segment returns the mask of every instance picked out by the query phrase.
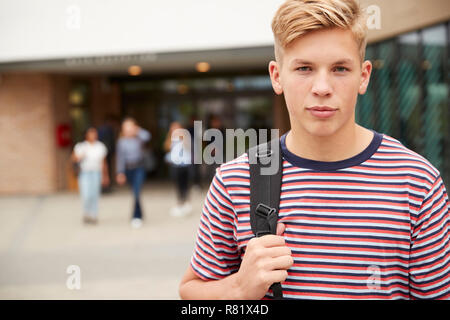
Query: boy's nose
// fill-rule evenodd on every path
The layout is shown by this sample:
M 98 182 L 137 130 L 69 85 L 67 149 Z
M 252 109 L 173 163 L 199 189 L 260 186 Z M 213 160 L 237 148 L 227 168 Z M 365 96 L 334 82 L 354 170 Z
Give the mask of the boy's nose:
M 331 95 L 332 91 L 332 87 L 330 83 L 330 79 L 329 79 L 328 75 L 323 72 L 319 72 L 316 76 L 314 80 L 312 88 L 312 92 L 315 96 L 319 96 L 323 97 Z

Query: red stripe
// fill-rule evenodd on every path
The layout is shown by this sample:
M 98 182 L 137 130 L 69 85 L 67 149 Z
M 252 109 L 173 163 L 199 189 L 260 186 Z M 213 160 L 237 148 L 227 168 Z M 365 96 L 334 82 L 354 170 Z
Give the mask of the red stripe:
M 423 180 L 407 174 L 403 174 L 402 176 L 378 176 L 370 175 L 362 173 L 351 173 L 347 172 L 343 173 L 335 173 L 337 174 L 332 173 L 312 172 L 306 173 L 292 173 L 286 176 L 292 178 L 298 177 L 302 179 L 313 177 L 316 177 L 339 178 L 345 177 L 356 178 L 370 179 L 371 181 L 376 180 L 384 180 L 388 179 L 393 180 L 401 180 L 399 181 L 411 180 L 415 181 L 419 183 L 423 183 Z M 408 168 L 408 172 L 424 173 L 424 171 L 422 170 L 412 168 Z M 375 172 L 379 171 L 380 173 L 384 173 L 385 169 L 378 169 L 374 168 L 370 171 Z M 428 174 L 431 180 L 433 177 Z
M 364 248 L 348 246 L 342 247 L 338 244 L 334 245 L 328 244 L 330 245 L 322 245 L 304 243 L 300 245 L 297 245 L 303 249 L 313 249 L 324 250 L 329 249 L 331 253 L 335 253 L 337 256 L 341 252 L 333 252 L 338 250 L 341 251 L 352 251 L 364 253 L 378 252 L 383 253 L 401 253 L 404 255 L 408 255 L 408 250 L 404 249 L 403 251 L 398 248 L 391 248 L 393 249 L 382 247 L 384 248 L 368 248 L 364 247 Z M 298 247 L 295 244 L 289 243 L 289 247 L 291 244 L 295 247 Z
M 447 290 L 450 288 L 450 284 L 448 284 L 442 287 L 439 287 L 434 290 L 430 291 L 427 291 L 424 295 L 424 293 L 411 286 L 410 291 L 417 294 L 418 295 L 424 296 L 428 296 L 432 294 L 435 294 L 440 292 L 444 292 L 446 288 Z M 450 292 L 449 293 L 450 295 Z
M 390 196 L 388 197 L 403 200 L 410 200 L 412 199 L 418 201 L 422 201 L 422 198 L 414 197 L 414 195 L 410 195 L 406 192 L 399 194 L 388 194 L 380 192 L 376 192 L 375 190 L 360 191 L 362 192 L 355 191 L 340 190 L 332 193 L 334 194 L 355 196 L 359 195 L 369 197 L 377 197 L 375 196 L 385 197 Z M 311 195 L 311 190 L 295 190 L 291 191 L 287 190 L 283 190 L 281 196 L 296 195 Z M 313 193 L 316 194 L 325 194 L 329 195 L 331 191 L 327 190 L 314 190 Z
M 298 238 L 296 239 L 324 240 L 337 241 L 335 240 L 344 241 L 351 241 L 366 242 L 381 243 L 396 244 L 400 245 L 409 246 L 405 242 L 393 240 L 379 239 L 364 238 L 358 237 L 345 236 L 331 237 L 316 235 L 300 235 L 292 234 L 288 231 L 284 234 L 289 234 L 289 237 Z
M 315 217 L 302 216 L 298 217 L 293 217 L 287 216 L 283 217 L 283 221 L 307 221 L 311 221 L 334 222 L 343 222 L 348 225 L 352 225 L 354 223 L 359 223 L 380 224 L 384 224 L 390 226 L 390 225 L 405 226 L 409 227 L 409 223 L 405 222 L 398 222 L 389 220 L 377 219 L 349 219 L 337 217 L 336 218 L 332 217 L 323 217 L 319 216 Z M 364 213 L 373 212 L 368 210 Z M 345 212 L 353 212 L 348 210 Z M 318 211 L 317 209 L 312 211 Z M 320 212 L 326 212 L 325 210 Z M 329 212 L 334 212 L 333 210 Z M 357 212 L 359 211 L 354 211 Z
M 301 283 L 289 281 L 285 281 L 284 284 L 294 286 L 298 286 L 300 290 L 303 287 L 309 287 L 326 288 L 347 289 L 352 290 L 354 289 L 359 290 L 357 291 L 367 289 L 367 287 L 365 286 L 361 286 L 361 284 L 353 284 L 355 285 L 348 284 L 344 284 L 336 283 L 332 284 L 328 283 L 326 284 L 315 282 L 317 281 L 313 279 L 309 281 L 306 278 L 304 282 L 303 280 Z M 400 284 L 397 284 L 393 285 L 389 285 L 388 287 L 384 287 L 380 288 L 380 291 L 389 291 L 389 289 L 399 288 L 408 289 L 407 285 Z
M 366 294 L 368 295 L 356 295 L 358 296 L 347 294 L 341 294 L 323 293 L 311 292 L 299 293 L 294 291 L 290 291 L 286 289 L 283 288 L 283 292 L 287 294 L 299 296 L 316 297 L 338 298 L 353 299 L 390 299 L 394 298 L 399 297 L 409 298 L 409 295 L 400 292 L 394 293 L 388 296 L 374 295 Z
M 393 186 L 393 185 L 378 183 L 376 185 L 364 183 L 364 181 L 349 181 L 347 182 L 339 182 L 339 186 L 355 186 L 355 185 L 359 188 L 365 187 L 372 188 L 380 188 L 380 187 L 400 189 L 404 188 L 408 188 L 409 190 L 413 190 L 417 192 L 422 192 L 427 188 L 418 188 L 414 186 L 404 184 L 404 186 L 400 185 Z M 334 181 L 289 181 L 283 182 L 283 187 L 289 187 L 293 185 L 298 186 L 305 186 L 310 188 L 317 187 L 329 186 L 336 187 L 336 182 Z
M 398 262 L 403 264 L 407 263 L 407 259 L 394 258 L 378 257 L 350 257 L 342 256 L 342 254 L 338 253 L 329 252 L 329 255 L 320 255 L 320 253 L 316 254 L 304 253 L 299 254 L 295 253 L 292 253 L 292 257 L 306 259 L 304 258 L 326 259 L 328 260 L 333 259 L 340 260 L 357 261 L 355 260 L 362 261 L 369 261 L 374 262 L 372 261 L 381 262 L 379 261 L 388 262 Z M 297 245 L 289 244 L 289 247 L 302 247 Z
M 370 275 L 369 273 L 356 276 L 357 275 L 349 275 L 341 274 L 337 275 L 333 274 L 323 274 L 303 272 L 296 272 L 294 273 L 289 273 L 290 276 L 301 277 L 319 278 L 326 279 L 334 279 L 363 280 L 367 279 Z M 382 283 L 383 282 L 390 280 L 399 280 L 408 281 L 405 278 L 398 275 L 383 275 L 382 279 Z M 407 288 L 407 285 L 404 287 Z M 407 276 L 407 274 L 404 275 Z
M 325 269 L 346 270 L 356 270 L 360 271 L 362 270 L 366 271 L 368 267 L 362 266 L 357 266 L 336 264 L 337 265 L 330 264 L 324 265 L 311 262 L 312 263 L 306 262 L 302 262 L 299 267 L 308 267 L 318 269 Z M 383 272 L 396 271 L 400 272 L 406 275 L 407 276 L 408 271 L 397 266 L 383 266 L 382 268 Z
M 338 231 L 343 232 L 355 233 L 356 232 L 366 232 L 382 234 L 389 235 L 401 235 L 405 236 L 407 233 L 408 237 L 410 232 L 406 231 L 401 232 L 401 231 L 384 230 L 365 228 L 361 229 L 361 228 L 356 229 L 352 228 L 347 228 L 327 227 L 319 225 L 311 226 L 307 225 L 303 225 L 297 229 L 301 230 L 316 230 L 336 232 Z M 240 222 L 239 225 L 239 229 L 250 229 L 250 222 Z M 287 217 L 282 218 L 287 220 Z

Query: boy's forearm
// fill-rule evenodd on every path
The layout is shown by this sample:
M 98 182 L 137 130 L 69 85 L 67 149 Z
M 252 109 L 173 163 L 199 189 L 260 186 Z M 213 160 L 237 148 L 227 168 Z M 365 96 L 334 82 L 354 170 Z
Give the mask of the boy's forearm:
M 241 288 L 240 290 L 237 278 L 237 274 L 235 273 L 223 279 L 219 280 L 214 280 L 206 281 L 199 279 L 195 279 L 188 281 L 180 286 L 180 295 L 182 299 L 191 300 L 238 300 L 242 299 Z

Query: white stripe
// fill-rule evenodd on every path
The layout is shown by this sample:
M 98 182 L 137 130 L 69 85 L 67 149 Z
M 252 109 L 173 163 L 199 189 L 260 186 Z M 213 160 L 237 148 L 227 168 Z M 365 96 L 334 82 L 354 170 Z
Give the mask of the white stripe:
M 325 181 L 327 182 L 337 180 L 342 181 L 346 181 L 354 183 L 361 183 L 370 184 L 368 183 L 377 184 L 385 184 L 389 183 L 402 184 L 409 182 L 421 186 L 427 186 L 426 184 L 416 181 L 412 181 L 409 179 L 402 178 L 396 179 L 390 179 L 383 175 L 377 178 L 370 176 L 359 177 L 351 176 L 340 176 L 329 178 L 331 177 L 325 174 L 320 176 L 316 175 L 315 176 L 304 174 L 300 176 L 287 176 L 283 177 L 283 183 L 287 182 L 287 183 L 295 181 L 296 182 L 301 182 L 304 180 L 316 180 L 312 182 L 308 181 L 312 185 L 320 183 L 320 181 Z
M 390 200 L 395 201 L 400 201 L 412 203 L 417 202 L 415 203 L 421 205 L 421 202 L 411 199 L 406 195 L 400 195 L 398 196 L 386 194 L 379 194 L 372 196 L 368 199 L 368 195 L 343 194 L 336 192 L 329 192 L 326 194 L 317 192 L 316 190 L 312 190 L 306 193 L 299 191 L 281 195 L 281 199 L 298 198 L 308 196 L 306 197 L 328 198 L 347 199 L 356 200 L 370 200 L 376 196 L 377 200 L 384 201 Z M 405 203 L 401 204 L 405 206 Z
M 308 258 L 295 257 L 295 264 L 310 264 L 322 262 L 329 263 L 338 264 L 342 264 L 349 267 L 353 265 L 363 265 L 372 264 L 380 266 L 387 268 L 401 266 L 407 269 L 409 265 L 408 262 L 396 261 L 387 261 L 382 258 L 379 260 L 373 260 L 373 258 L 370 260 L 354 257 L 353 260 L 347 259 L 346 260 L 337 258 L 336 259 L 308 257 Z
M 292 239 L 292 241 L 297 242 L 307 243 L 314 244 L 318 243 L 325 244 L 329 244 L 330 246 L 347 245 L 363 245 L 375 247 L 374 250 L 377 247 L 383 248 L 398 249 L 406 249 L 409 251 L 410 246 L 407 244 L 401 245 L 403 244 L 398 243 L 378 242 L 380 240 L 375 240 L 377 242 L 355 241 L 337 240 L 339 239 L 333 240 L 309 239 L 301 237 L 302 238 L 291 238 L 287 236 L 284 236 L 285 239 Z
M 366 273 L 367 278 L 354 279 L 327 277 L 325 274 L 324 277 L 297 276 L 288 276 L 287 281 L 291 280 L 310 281 L 322 281 L 333 282 L 337 284 L 342 283 L 363 284 L 367 284 L 367 279 L 373 274 Z M 380 285 L 396 286 L 398 284 L 394 284 L 394 282 L 399 282 L 407 286 L 409 285 L 409 282 L 402 279 L 382 279 L 380 274 Z M 325 287 L 328 284 L 324 284 Z
M 402 232 L 408 231 L 409 233 L 410 227 L 408 226 L 401 226 L 393 225 L 388 222 L 384 223 L 369 222 L 359 222 L 353 221 L 349 222 L 343 221 L 345 222 L 335 221 L 312 221 L 299 218 L 298 222 L 302 221 L 300 223 L 310 226 L 314 226 L 318 227 L 323 226 L 332 226 L 351 227 L 356 226 L 369 228 L 379 227 L 383 228 L 384 227 L 389 227 L 399 232 L 404 231 Z M 386 234 L 390 234 L 391 230 L 385 230 L 387 231 L 380 230 L 381 233 L 385 232 Z M 294 220 L 290 220 L 290 221 L 286 223 L 294 222 Z
M 347 297 L 343 298 L 343 297 L 336 296 L 330 297 L 316 296 L 312 296 L 316 293 L 307 293 L 311 296 L 297 295 L 283 294 L 284 297 L 294 299 L 316 300 L 348 300 L 353 298 Z M 374 298 L 368 299 L 371 300 L 383 300 L 387 299 L 394 300 L 405 300 L 407 299 L 401 296 L 391 298 L 391 297 L 382 298 L 384 297 L 377 298 L 379 299 Z M 359 297 L 355 296 L 354 300 L 359 299 L 357 298 Z
M 298 201 L 299 202 L 292 201 L 288 203 L 283 203 L 282 207 L 295 206 L 302 207 L 306 206 L 311 207 L 323 208 L 323 210 L 332 210 L 328 207 L 345 206 L 345 209 L 350 208 L 366 208 L 367 210 L 380 209 L 387 209 L 398 210 L 405 209 L 406 205 L 405 204 L 401 204 L 397 206 L 384 204 L 363 203 L 359 204 L 341 203 L 343 202 L 328 203 L 308 202 L 308 200 Z M 362 214 L 366 214 L 363 211 Z M 306 210 L 301 210 L 304 211 Z
M 236 254 L 236 252 L 231 248 L 230 247 L 230 243 L 225 242 L 221 240 L 215 239 L 214 238 L 215 242 L 211 242 L 211 240 L 210 239 L 205 237 L 201 234 L 199 234 L 198 237 L 204 241 L 202 242 L 208 243 L 211 247 L 216 248 L 218 248 L 221 243 L 222 245 L 223 243 L 224 247 L 221 247 L 220 250 L 225 252 L 229 254 Z M 198 244 L 199 246 L 209 252 L 209 249 L 205 249 L 208 248 L 201 244 Z M 215 253 L 211 252 L 210 252 L 212 256 L 217 256 Z
M 329 287 L 327 283 L 322 286 L 296 286 L 283 284 L 283 288 L 289 289 L 289 288 L 293 289 L 308 290 L 318 290 L 323 291 L 324 294 L 331 294 L 348 293 L 352 293 L 367 294 L 367 295 L 379 293 L 384 294 L 388 293 L 392 295 L 394 290 L 386 290 L 382 289 L 378 290 L 372 289 L 359 289 L 337 288 Z M 409 291 L 408 291 L 399 287 L 395 287 L 396 291 L 400 291 L 408 295 Z M 357 296 L 354 297 L 357 298 Z
M 360 248 L 354 248 L 358 250 L 348 250 L 335 248 L 333 249 L 328 249 L 308 248 L 304 247 L 300 248 L 290 247 L 294 254 L 299 250 L 301 255 L 314 253 L 315 254 L 319 254 L 323 253 L 339 255 L 344 254 L 356 255 L 361 256 L 372 256 L 372 258 L 388 259 L 391 258 L 403 258 L 404 260 L 408 260 L 409 256 L 408 254 L 403 254 L 399 252 L 390 253 L 384 252 L 363 251 L 368 249 L 363 248 L 359 249 Z M 349 257 L 349 259 L 354 258 L 352 259 L 357 259 L 357 257 Z M 295 262 L 297 257 L 294 257 Z
M 347 269 L 336 267 L 335 268 L 329 267 L 328 268 L 324 267 L 316 267 L 315 266 L 314 271 L 327 272 L 336 272 L 340 273 L 357 274 L 362 274 L 366 275 L 368 274 L 367 269 L 366 267 L 360 267 L 362 268 L 358 270 L 352 269 Z M 408 273 L 407 271 L 395 270 L 382 270 L 382 274 L 386 276 L 395 275 L 403 275 L 407 277 L 408 277 Z M 289 270 L 302 272 L 308 272 L 312 271 L 311 267 L 298 267 L 294 266 L 289 269 Z M 369 264 L 372 265 L 372 263 Z

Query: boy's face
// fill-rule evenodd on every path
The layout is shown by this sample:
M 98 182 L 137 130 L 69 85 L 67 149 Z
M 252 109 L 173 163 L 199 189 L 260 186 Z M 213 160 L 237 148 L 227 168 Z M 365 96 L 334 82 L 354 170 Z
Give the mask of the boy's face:
M 372 67 L 370 62 L 366 61 L 361 64 L 358 46 L 350 30 L 344 30 L 335 28 L 311 32 L 294 41 L 289 47 L 282 50 L 281 61 L 270 62 L 269 70 L 274 90 L 277 94 L 284 93 L 289 114 L 292 129 L 315 136 L 326 137 L 355 124 L 354 115 L 358 93 L 364 94 L 368 85 Z

